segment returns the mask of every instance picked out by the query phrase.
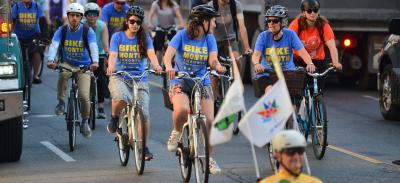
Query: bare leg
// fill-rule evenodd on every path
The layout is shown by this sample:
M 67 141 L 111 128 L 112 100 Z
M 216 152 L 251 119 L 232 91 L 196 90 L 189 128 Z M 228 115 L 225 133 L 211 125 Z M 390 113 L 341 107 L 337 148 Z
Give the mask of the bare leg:
M 39 74 L 42 62 L 42 59 L 40 53 L 37 53 L 37 52 L 33 54 L 33 65 L 34 77 L 35 79 L 39 79 Z
M 172 101 L 174 109 L 173 112 L 173 119 L 174 127 L 174 131 L 179 131 L 179 133 L 182 129 L 183 124 L 187 121 L 187 115 L 189 110 L 189 100 L 187 95 L 183 94 L 176 94 L 176 95 L 172 97 Z

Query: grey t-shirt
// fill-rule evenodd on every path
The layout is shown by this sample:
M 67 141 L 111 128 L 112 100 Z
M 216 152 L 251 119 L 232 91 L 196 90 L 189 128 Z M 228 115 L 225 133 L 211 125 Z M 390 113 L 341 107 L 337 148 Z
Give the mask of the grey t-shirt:
M 227 40 L 231 40 L 236 38 L 236 35 L 233 26 L 233 18 L 230 9 L 230 5 L 229 3 L 222 7 L 220 5 L 218 12 L 222 15 L 216 19 L 217 23 L 217 27 L 214 34 L 216 38 L 217 42 L 219 42 Z M 238 18 L 242 17 L 243 19 L 243 13 L 242 6 L 239 0 L 235 0 L 236 4 L 236 11 L 238 16 L 239 14 Z M 225 25 L 227 30 L 228 34 L 226 34 L 222 18 L 224 18 Z M 213 1 L 209 1 L 208 5 L 213 6 Z
M 173 2 L 173 7 L 168 7 L 163 9 L 162 10 L 158 4 L 158 1 L 160 0 L 157 0 L 152 3 L 151 8 L 152 9 L 154 10 L 157 17 L 158 25 L 159 26 L 163 28 L 169 28 L 173 25 L 175 25 L 175 13 L 179 10 L 179 6 L 175 1 L 171 1 Z

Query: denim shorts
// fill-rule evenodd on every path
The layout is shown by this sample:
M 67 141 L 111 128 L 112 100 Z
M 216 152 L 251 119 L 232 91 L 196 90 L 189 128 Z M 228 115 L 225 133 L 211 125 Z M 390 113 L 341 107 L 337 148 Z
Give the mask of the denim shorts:
M 171 101 L 173 97 L 174 96 L 179 94 L 183 94 L 187 95 L 187 94 L 182 92 L 181 90 L 182 86 L 179 84 L 178 84 L 171 86 L 169 89 L 169 96 Z M 204 86 L 202 90 L 202 99 L 207 99 L 214 100 L 214 97 L 213 92 L 211 86 Z
M 132 100 L 132 89 L 131 82 L 127 80 L 128 81 L 124 81 L 123 79 L 116 76 L 111 76 L 110 79 L 108 87 L 109 87 L 111 98 L 114 101 L 124 101 L 129 104 Z M 139 85 L 138 93 L 139 99 L 139 103 L 142 107 L 145 120 L 145 121 L 149 121 L 149 102 L 150 98 L 149 93 L 149 87 L 147 82 L 140 82 Z

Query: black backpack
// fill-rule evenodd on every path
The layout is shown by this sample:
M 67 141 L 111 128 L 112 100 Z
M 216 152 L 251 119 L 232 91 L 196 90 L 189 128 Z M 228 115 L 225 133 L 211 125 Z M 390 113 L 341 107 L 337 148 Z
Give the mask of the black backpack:
M 92 60 L 91 55 L 91 54 L 88 41 L 88 32 L 90 27 L 88 25 L 84 24 L 83 25 L 83 35 L 82 33 L 83 38 L 83 42 L 84 46 L 88 51 L 90 59 Z M 62 56 L 61 52 L 61 48 L 65 45 L 64 44 L 66 37 L 68 26 L 67 24 L 66 24 L 61 27 L 61 38 L 60 45 L 58 51 L 60 57 Z

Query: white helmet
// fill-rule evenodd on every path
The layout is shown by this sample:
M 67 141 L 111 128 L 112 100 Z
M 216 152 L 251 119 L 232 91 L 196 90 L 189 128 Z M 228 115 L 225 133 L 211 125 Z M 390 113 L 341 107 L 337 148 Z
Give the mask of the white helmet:
M 72 3 L 68 5 L 67 9 L 66 13 L 67 11 L 67 16 L 70 13 L 78 13 L 82 14 L 83 17 L 84 13 L 84 8 L 81 4 L 77 3 Z
M 98 4 L 94 3 L 90 2 L 92 3 L 87 3 L 84 8 L 84 11 L 85 13 L 89 11 L 95 11 L 100 12 L 100 6 L 99 8 Z
M 298 147 L 305 148 L 306 146 L 306 141 L 303 135 L 299 132 L 295 130 L 284 130 L 279 132 L 273 137 L 272 141 L 272 145 L 274 152 L 274 153 L 279 152 L 280 152 L 285 149 Z

